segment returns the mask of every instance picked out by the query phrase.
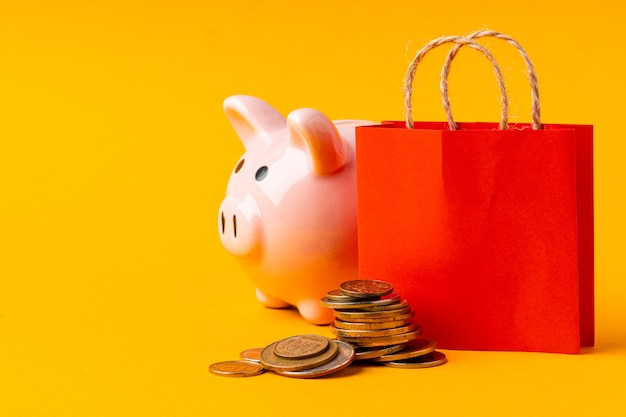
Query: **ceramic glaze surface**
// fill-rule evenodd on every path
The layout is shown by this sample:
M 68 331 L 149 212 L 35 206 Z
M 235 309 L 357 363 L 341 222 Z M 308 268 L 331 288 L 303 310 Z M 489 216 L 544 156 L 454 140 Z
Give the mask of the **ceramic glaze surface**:
M 245 152 L 235 165 L 228 184 L 225 197 L 218 211 L 218 230 L 223 246 L 239 260 L 240 264 L 257 288 L 257 299 L 267 307 L 280 308 L 295 306 L 306 320 L 318 324 L 329 324 L 333 318 L 332 311 L 320 305 L 320 299 L 329 291 L 337 288 L 341 282 L 357 278 L 357 235 L 354 137 L 356 126 L 373 123 L 365 121 L 331 121 L 324 114 L 312 109 L 299 109 L 292 112 L 286 118 L 268 104 L 252 96 L 233 96 L 224 101 L 224 110 L 245 148 Z

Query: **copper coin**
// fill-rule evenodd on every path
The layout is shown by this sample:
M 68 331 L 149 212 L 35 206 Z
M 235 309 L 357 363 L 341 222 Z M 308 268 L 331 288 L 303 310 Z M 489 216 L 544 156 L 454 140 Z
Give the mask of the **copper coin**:
M 383 355 L 373 360 L 379 362 L 393 361 L 402 360 L 413 358 L 427 354 L 434 351 L 436 348 L 436 342 L 432 340 L 422 339 L 416 339 L 408 343 L 407 348 L 396 353 L 392 353 Z
M 236 377 L 245 377 L 258 375 L 264 372 L 264 368 L 261 364 L 245 360 L 241 360 L 239 361 L 225 361 L 212 364 L 209 368 L 210 373 L 221 376 Z
M 274 348 L 274 353 L 278 356 L 289 359 L 303 359 L 313 357 L 321 354 L 329 348 L 329 341 L 326 337 L 310 334 L 309 334 L 290 337 L 277 342 Z
M 248 349 L 243 351 L 239 354 L 241 359 L 250 361 L 255 362 L 260 362 L 260 354 L 263 348 L 251 348 L 253 349 Z
M 300 371 L 276 371 L 278 374 L 289 377 L 296 378 L 313 378 L 325 376 L 335 373 L 345 368 L 351 364 L 355 357 L 355 353 L 354 348 L 349 344 L 336 340 L 332 342 L 338 346 L 338 353 L 334 359 L 320 366 Z
M 394 353 L 402 350 L 406 348 L 408 344 L 404 343 L 405 344 L 401 344 L 384 347 L 355 347 L 355 360 L 365 360 L 377 358 L 384 355 Z
M 290 359 L 281 357 L 275 354 L 274 351 L 275 345 L 280 342 L 274 342 L 263 349 L 260 356 L 260 362 L 265 368 L 274 371 L 300 371 L 320 366 L 334 359 L 338 352 L 338 347 L 335 341 L 329 340 L 329 345 L 327 350 L 319 355 L 314 357 L 297 359 Z
M 426 368 L 441 365 L 447 362 L 446 355 L 438 351 L 434 351 L 427 354 L 413 358 L 402 360 L 386 362 L 380 362 L 384 365 L 392 367 L 401 368 Z
M 391 293 L 393 290 L 393 284 L 380 280 L 352 280 L 340 284 L 339 290 L 346 295 L 358 298 L 369 298 L 373 296 L 382 296 Z

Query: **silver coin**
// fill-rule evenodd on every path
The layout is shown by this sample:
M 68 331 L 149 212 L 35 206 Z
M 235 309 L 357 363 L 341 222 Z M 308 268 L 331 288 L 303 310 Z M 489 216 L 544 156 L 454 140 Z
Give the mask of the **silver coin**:
M 434 351 L 427 354 L 413 358 L 403 360 L 384 362 L 380 362 L 386 366 L 400 368 L 425 368 L 437 366 L 441 365 L 447 362 L 446 355 L 438 351 Z
M 327 297 L 321 298 L 320 303 L 325 307 L 332 308 L 336 310 L 347 310 L 362 309 L 395 305 L 400 301 L 400 296 L 396 293 L 392 293 L 384 296 L 369 300 L 370 299 L 365 300 L 361 299 L 354 301 L 346 301 L 332 300 Z
M 342 293 L 341 291 L 337 290 L 333 290 L 328 292 L 324 298 L 334 301 L 346 301 L 344 302 L 363 300 L 361 297 L 361 299 L 349 296 Z M 378 298 L 378 296 L 373 296 L 372 299 L 374 299 Z

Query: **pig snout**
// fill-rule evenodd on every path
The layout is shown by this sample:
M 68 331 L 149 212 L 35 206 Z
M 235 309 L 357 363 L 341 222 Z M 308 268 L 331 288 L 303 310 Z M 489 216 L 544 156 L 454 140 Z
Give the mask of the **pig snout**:
M 222 203 L 219 209 L 218 216 L 218 226 L 221 242 L 228 252 L 237 257 L 252 257 L 260 251 L 261 233 L 260 215 L 257 205 L 249 195 L 242 199 L 239 199 L 231 196 L 227 196 Z

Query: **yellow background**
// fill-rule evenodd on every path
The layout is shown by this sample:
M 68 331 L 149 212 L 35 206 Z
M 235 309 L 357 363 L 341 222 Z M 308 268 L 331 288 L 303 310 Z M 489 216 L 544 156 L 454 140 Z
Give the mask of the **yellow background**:
M 626 14 L 624 3 L 616 0 L 503 2 L 499 1 L 226 1 L 70 1 L 3 1 L 0 5 L 0 416 L 107 416 L 330 415 L 618 415 L 625 413 L 626 331 L 624 241 L 626 235 L 624 101 L 625 96 L 623 31 Z M 465 34 L 484 27 L 508 33 L 525 46 L 537 67 L 545 122 L 595 125 L 596 293 L 597 347 L 580 355 L 446 351 L 450 360 L 445 366 L 419 371 L 353 365 L 337 377 L 314 380 L 285 379 L 270 373 L 247 379 L 220 378 L 207 373 L 209 363 L 237 358 L 240 351 L 302 332 L 330 335 L 327 328 L 306 324 L 295 312 L 264 309 L 255 300 L 251 283 L 221 246 L 217 235 L 216 214 L 231 170 L 243 149 L 220 108 L 228 95 L 242 93 L 260 96 L 285 114 L 298 107 L 315 107 L 333 118 L 403 119 L 401 82 L 409 59 L 426 41 L 442 35 Z M 462 51 L 452 69 L 451 88 L 453 109 L 459 121 L 495 121 L 498 117 L 498 93 L 489 64 L 474 51 Z M 522 61 L 504 43 L 487 41 L 500 61 L 509 87 L 512 121 L 528 121 L 529 96 Z M 415 119 L 444 120 L 436 85 L 444 51 L 437 51 L 419 68 L 415 90 Z M 480 333 L 481 323 L 467 323 Z

